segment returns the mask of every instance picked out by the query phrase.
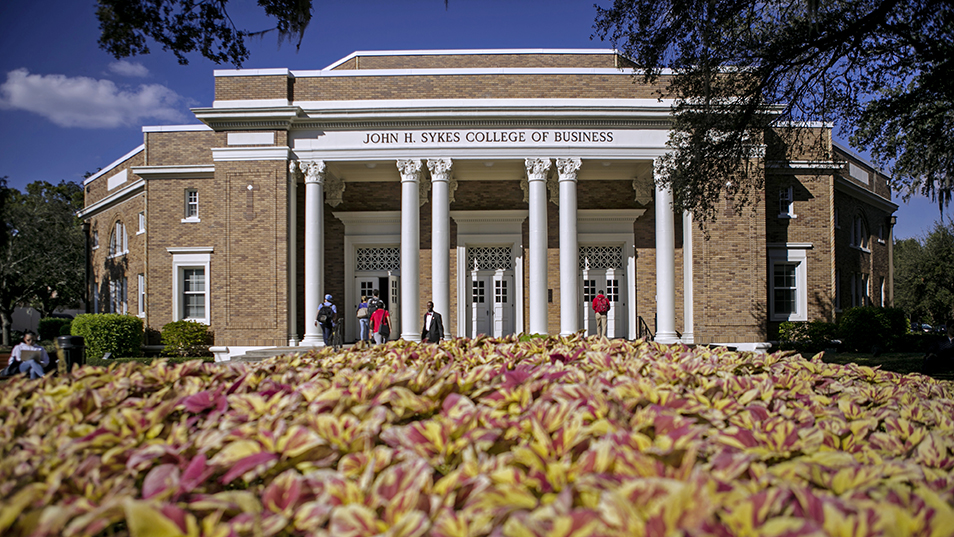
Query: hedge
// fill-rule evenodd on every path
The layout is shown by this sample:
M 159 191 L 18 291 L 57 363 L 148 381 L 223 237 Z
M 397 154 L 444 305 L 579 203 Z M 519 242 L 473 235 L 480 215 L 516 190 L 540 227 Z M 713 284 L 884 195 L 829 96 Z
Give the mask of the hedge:
M 72 319 L 56 317 L 47 317 L 39 320 L 38 327 L 38 336 L 41 341 L 52 340 L 61 335 L 69 335 Z
M 165 324 L 162 329 L 161 341 L 165 348 L 162 355 L 183 357 L 196 356 L 212 356 L 209 348 L 213 343 L 213 336 L 207 325 L 195 321 L 181 320 Z
M 142 355 L 143 325 L 142 318 L 118 314 L 81 314 L 74 319 L 71 326 L 71 335 L 84 337 L 87 359 L 98 359 L 108 352 L 117 357 L 134 357 Z

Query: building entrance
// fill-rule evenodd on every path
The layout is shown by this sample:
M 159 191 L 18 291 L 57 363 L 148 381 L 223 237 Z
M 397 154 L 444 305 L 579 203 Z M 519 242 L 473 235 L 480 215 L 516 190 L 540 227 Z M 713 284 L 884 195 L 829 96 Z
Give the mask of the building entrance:
M 468 266 L 472 268 L 467 273 L 469 283 L 466 308 L 467 314 L 467 336 L 474 337 L 481 335 L 500 337 L 514 333 L 515 298 L 514 293 L 514 276 L 511 247 L 468 247 Z
M 622 246 L 605 246 L 599 247 L 585 246 L 580 248 L 581 276 L 580 280 L 581 312 L 581 325 L 586 335 L 597 335 L 596 315 L 592 307 L 592 301 L 601 290 L 609 300 L 610 308 L 607 314 L 607 323 L 606 336 L 610 338 L 627 336 L 627 298 L 625 294 L 626 275 L 622 267 Z

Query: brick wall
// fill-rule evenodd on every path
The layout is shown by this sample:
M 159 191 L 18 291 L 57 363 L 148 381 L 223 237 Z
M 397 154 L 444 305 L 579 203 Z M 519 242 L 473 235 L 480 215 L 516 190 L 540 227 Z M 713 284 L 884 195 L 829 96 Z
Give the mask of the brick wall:
M 104 313 L 109 311 L 110 294 L 109 289 L 109 281 L 118 281 L 125 276 L 127 283 L 127 313 L 137 315 L 139 308 L 139 298 L 138 274 L 145 272 L 146 233 L 138 234 L 138 214 L 144 210 L 145 198 L 144 194 L 139 194 L 90 218 L 90 233 L 98 233 L 98 246 L 91 250 L 91 276 L 95 284 L 90 290 L 98 296 L 98 306 L 93 313 Z M 109 256 L 110 238 L 114 232 L 116 222 L 122 223 L 126 229 L 128 251 L 121 254 L 121 239 L 117 255 Z
M 85 194 L 84 195 L 85 205 L 88 206 L 101 200 L 138 180 L 138 177 L 128 171 L 126 182 L 111 190 L 108 189 L 108 182 L 110 177 L 136 166 L 143 166 L 144 158 L 144 153 L 140 152 L 120 163 L 116 167 L 105 174 L 95 179 L 85 186 Z
M 289 92 L 290 87 L 287 75 L 268 75 L 266 76 L 220 76 L 215 78 L 215 100 L 280 99 L 291 99 Z
M 182 132 L 151 132 L 145 133 L 147 145 L 145 166 L 197 165 L 213 165 L 211 147 L 226 147 L 226 133 L 209 131 L 184 131 Z

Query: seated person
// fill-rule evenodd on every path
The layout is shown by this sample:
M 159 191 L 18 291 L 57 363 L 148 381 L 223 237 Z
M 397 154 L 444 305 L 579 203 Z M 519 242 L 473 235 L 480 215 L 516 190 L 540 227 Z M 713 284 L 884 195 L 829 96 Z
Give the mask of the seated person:
M 946 324 L 946 335 L 941 337 L 930 347 L 925 355 L 923 369 L 923 373 L 928 374 L 943 371 L 954 371 L 954 321 L 948 320 Z
M 18 344 L 12 349 L 7 368 L 2 372 L 6 375 L 12 375 L 18 373 L 29 373 L 31 379 L 36 379 L 44 376 L 44 368 L 50 364 L 50 359 L 45 349 L 36 344 L 37 336 L 34 332 L 28 330 L 24 334 L 22 342 Z

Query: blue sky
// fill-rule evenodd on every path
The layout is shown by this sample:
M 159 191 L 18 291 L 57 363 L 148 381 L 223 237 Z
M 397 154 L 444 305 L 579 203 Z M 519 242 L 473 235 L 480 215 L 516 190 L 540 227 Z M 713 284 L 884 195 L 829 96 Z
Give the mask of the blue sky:
M 173 55 L 154 46 L 152 54 L 118 61 L 97 47 L 99 33 L 94 0 L 49 0 L 42 2 L 8 0 L 0 3 L 0 176 L 8 176 L 8 185 L 22 190 L 31 181 L 81 180 L 84 174 L 105 166 L 142 143 L 141 126 L 198 123 L 188 108 L 211 105 L 213 98 L 213 68 L 224 68 L 193 54 L 187 67 L 179 65 Z M 492 48 L 609 48 L 608 44 L 593 38 L 594 0 L 452 0 L 446 11 L 443 0 L 352 0 L 334 3 L 315 0 L 315 14 L 299 50 L 287 43 L 279 47 L 271 35 L 248 43 L 251 56 L 244 68 L 320 69 L 357 50 Z M 937 205 L 923 197 L 905 203 L 899 200 L 897 238 L 924 236 L 939 218 Z M 231 0 L 229 10 L 238 26 L 255 31 L 272 26 L 252 0 Z

